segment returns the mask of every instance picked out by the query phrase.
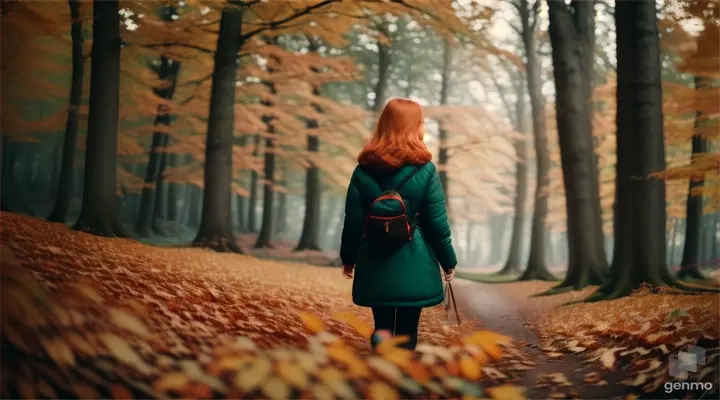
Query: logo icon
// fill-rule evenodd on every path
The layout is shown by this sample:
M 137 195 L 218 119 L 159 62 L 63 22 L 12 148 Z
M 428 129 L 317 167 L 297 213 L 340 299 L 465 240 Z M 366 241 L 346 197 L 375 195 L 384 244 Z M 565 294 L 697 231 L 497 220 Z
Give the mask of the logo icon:
M 688 376 L 688 372 L 697 372 L 698 365 L 705 365 L 705 349 L 694 345 L 689 345 L 686 351 L 679 351 L 677 355 L 672 355 L 669 360 L 669 375 L 680 380 L 685 380 Z

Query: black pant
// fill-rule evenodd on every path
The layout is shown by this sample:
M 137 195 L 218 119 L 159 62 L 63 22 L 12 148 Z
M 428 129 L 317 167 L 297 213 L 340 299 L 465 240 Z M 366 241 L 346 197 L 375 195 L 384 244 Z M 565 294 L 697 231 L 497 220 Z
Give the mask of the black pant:
M 401 307 L 397 308 L 389 307 L 372 307 L 375 327 L 375 331 L 380 330 L 387 330 L 393 333 L 393 336 L 409 336 L 410 340 L 407 342 L 397 346 L 402 347 L 407 349 L 414 350 L 417 344 L 417 338 L 419 321 L 422 308 L 418 307 Z

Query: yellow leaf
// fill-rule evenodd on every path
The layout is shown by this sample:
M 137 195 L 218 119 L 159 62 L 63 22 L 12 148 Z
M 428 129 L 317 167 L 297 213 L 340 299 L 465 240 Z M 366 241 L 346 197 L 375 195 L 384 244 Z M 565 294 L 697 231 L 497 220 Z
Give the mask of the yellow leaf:
M 368 397 L 373 400 L 395 400 L 399 398 L 397 391 L 393 387 L 382 381 L 376 381 L 371 383 L 368 389 Z
M 370 326 L 360 319 L 356 314 L 350 312 L 336 313 L 333 318 L 339 321 L 347 323 L 349 325 L 364 338 L 368 339 L 372 336 L 373 330 Z
M 463 343 L 477 345 L 481 347 L 492 359 L 497 360 L 502 359 L 502 350 L 498 344 L 507 344 L 510 342 L 510 338 L 504 335 L 489 331 L 479 331 L 463 339 Z
M 136 317 L 121 309 L 113 308 L 109 310 L 111 322 L 120 328 L 136 334 L 142 337 L 146 337 L 150 336 L 150 332 L 146 326 Z
M 300 311 L 298 314 L 307 328 L 313 333 L 317 333 L 321 332 L 325 330 L 325 324 L 320 318 L 313 314 L 307 312 Z
M 393 349 L 399 345 L 407 342 L 411 339 L 406 335 L 399 335 L 401 336 L 396 336 L 390 339 L 384 340 L 377 345 L 376 350 L 379 354 L 383 354 Z
M 262 384 L 261 388 L 261 392 L 268 398 L 272 400 L 279 399 L 286 399 L 290 397 L 291 390 L 285 381 L 277 377 L 270 377 Z
M 486 389 L 486 391 L 490 396 L 491 399 L 496 400 L 526 400 L 524 390 L 525 389 L 519 386 L 507 385 L 503 385 Z
M 249 366 L 237 374 L 234 381 L 235 385 L 243 392 L 248 393 L 252 391 L 268 377 L 272 370 L 272 366 L 269 360 L 264 358 L 256 358 L 251 361 Z
M 636 400 L 640 397 L 638 395 L 634 394 L 628 394 L 626 398 L 626 400 Z
M 100 336 L 100 338 L 109 350 L 110 354 L 123 363 L 133 366 L 140 372 L 144 374 L 150 374 L 151 369 L 130 346 L 129 344 L 119 337 L 113 334 L 104 334 Z
M 184 373 L 178 372 L 172 372 L 162 376 L 153 383 L 154 389 L 160 392 L 175 391 L 180 391 L 184 389 L 189 383 L 188 377 Z
M 65 342 L 60 339 L 49 339 L 47 340 L 42 340 L 43 347 L 44 347 L 48 355 L 59 365 L 75 365 L 75 358 L 73 353 L 71 349 Z
M 336 368 L 329 366 L 319 371 L 317 375 L 320 380 L 324 383 L 338 396 L 344 398 L 354 398 L 356 395 L 353 390 L 348 384 L 343 373 Z
M 276 370 L 279 376 L 284 379 L 292 385 L 301 390 L 304 390 L 308 386 L 309 382 L 308 376 L 302 368 L 296 364 L 292 363 L 288 361 L 280 361 L 276 366 Z
M 479 365 L 476 361 L 471 358 L 467 356 L 463 356 L 460 360 L 460 369 L 463 376 L 468 379 L 474 381 L 480 379 L 481 374 L 481 370 Z
M 401 348 L 393 348 L 382 355 L 383 358 L 402 368 L 405 368 L 409 366 L 412 360 L 413 356 L 413 352 L 407 349 Z
M 335 343 L 328 348 L 328 357 L 346 365 L 347 365 L 351 373 L 355 377 L 366 377 L 369 373 L 369 369 L 361 359 L 346 346 L 341 343 Z

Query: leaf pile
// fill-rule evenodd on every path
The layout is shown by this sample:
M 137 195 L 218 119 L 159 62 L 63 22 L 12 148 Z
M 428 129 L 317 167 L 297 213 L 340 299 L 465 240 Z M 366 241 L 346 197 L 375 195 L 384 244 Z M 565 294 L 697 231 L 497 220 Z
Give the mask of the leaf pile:
M 688 380 L 698 382 L 713 382 L 716 391 L 720 384 L 720 298 L 717 294 L 699 295 L 688 295 L 666 290 L 655 293 L 649 288 L 642 288 L 630 296 L 616 300 L 597 303 L 578 304 L 554 309 L 544 313 L 534 321 L 543 343 L 542 348 L 550 358 L 567 353 L 578 353 L 586 357 L 587 361 L 608 370 L 623 369 L 625 378 L 622 383 L 641 391 L 650 393 L 658 391 L 666 381 L 672 380 L 668 368 L 670 357 L 692 345 L 703 347 L 706 351 L 705 364 L 697 366 L 697 371 L 689 373 Z M 586 377 L 586 383 L 602 385 L 607 383 L 594 376 Z
M 431 332 L 441 326 L 441 311 L 424 316 L 422 341 L 415 353 L 397 347 L 403 338 L 388 340 L 372 355 L 364 346 L 371 330 L 365 316 L 347 306 L 348 289 L 332 285 L 342 281 L 337 270 L 257 261 L 251 258 L 216 254 L 197 250 L 155 249 L 125 240 L 104 239 L 69 231 L 66 227 L 2 213 L 2 397 L 41 397 L 124 398 L 136 397 L 329 398 L 370 398 L 374 399 L 467 397 L 522 398 L 522 391 L 494 372 L 490 362 L 502 359 L 509 338 L 485 330 L 469 334 L 466 327 L 444 329 L 452 334 Z

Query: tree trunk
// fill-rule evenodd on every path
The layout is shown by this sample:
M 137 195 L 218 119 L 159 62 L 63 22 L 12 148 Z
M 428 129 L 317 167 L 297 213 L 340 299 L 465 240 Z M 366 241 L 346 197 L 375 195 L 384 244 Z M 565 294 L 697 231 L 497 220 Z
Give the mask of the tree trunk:
M 160 204 L 163 200 L 161 189 L 162 179 L 167 155 L 165 151 L 170 137 L 162 128 L 153 133 L 153 134 L 144 181 L 145 185 L 142 191 L 139 215 L 134 228 L 140 237 L 150 237 L 153 230 L 160 231 L 155 224 L 155 220 L 160 216 L 158 211 L 162 208 Z M 164 56 L 160 59 L 160 65 L 157 71 L 158 79 L 168 81 L 168 85 L 154 89 L 155 94 L 164 99 L 172 99 L 176 85 L 180 64 Z M 171 119 L 169 107 L 161 103 L 157 108 L 157 114 L 154 122 L 155 126 L 169 126 Z
M 449 160 L 447 147 L 448 133 L 443 127 L 442 121 L 440 121 L 439 128 L 439 141 L 438 161 L 439 177 L 442 189 L 445 196 L 446 206 L 449 207 L 448 197 L 449 199 L 448 183 L 447 166 Z M 440 105 L 447 105 L 450 87 L 452 54 L 452 51 L 448 37 L 444 37 L 442 79 L 440 95 Z
M 336 196 L 331 196 L 329 200 L 329 206 L 326 206 L 326 210 L 321 216 L 321 233 L 323 236 L 321 248 L 324 247 L 331 247 L 332 236 L 332 232 L 331 227 L 335 221 L 335 218 L 338 214 L 342 205 L 341 200 Z
M 179 212 L 179 207 L 178 203 L 181 195 L 182 184 L 173 180 L 172 182 L 166 182 L 167 188 L 167 220 L 173 223 L 173 229 L 174 231 L 177 227 Z M 166 154 L 167 155 L 170 168 L 175 168 L 179 167 L 182 158 L 179 154 L 173 153 Z
M 264 170 L 263 209 L 262 224 L 254 248 L 273 248 L 272 241 L 272 237 L 274 210 L 273 206 L 274 200 L 274 187 L 275 176 L 274 178 L 275 166 L 274 139 L 268 136 L 265 141 L 264 161 L 265 159 Z M 274 135 L 274 130 L 271 124 L 268 131 L 270 135 Z
M 577 25 L 577 21 L 586 22 L 592 19 L 592 2 L 573 1 L 574 15 L 563 0 L 549 0 L 550 33 L 556 93 L 557 122 L 566 202 L 569 259 L 567 273 L 563 281 L 544 294 L 552 294 L 572 290 L 579 290 L 589 285 L 599 285 L 606 282 L 607 260 L 605 255 L 601 222 L 598 172 L 595 166 L 592 127 L 591 87 L 587 80 L 587 63 L 585 55 L 594 50 L 587 47 L 584 34 L 592 24 Z M 581 15 L 586 12 L 590 17 Z
M 530 96 L 532 114 L 535 151 L 536 155 L 537 171 L 534 209 L 532 221 L 530 249 L 526 269 L 518 280 L 555 280 L 546 265 L 545 246 L 546 220 L 548 209 L 547 191 L 549 186 L 549 168 L 550 164 L 545 121 L 545 105 L 542 90 L 541 74 L 535 47 L 535 27 L 538 16 L 537 10 L 529 8 L 527 0 L 520 0 L 522 35 L 525 50 L 528 91 Z M 531 22 L 531 13 L 534 15 Z
M 235 95 L 236 91 L 236 78 L 238 63 L 238 53 L 243 43 L 240 35 L 243 21 L 243 8 L 239 7 L 226 7 L 222 12 L 214 61 L 206 142 L 204 178 L 204 190 L 202 214 L 200 226 L 193 242 L 195 246 L 206 247 L 217 251 L 243 253 L 233 237 L 231 213 L 232 155 Z
M 251 169 L 250 188 L 250 198 L 249 198 L 247 223 L 249 232 L 257 232 L 256 227 L 256 213 L 258 193 L 258 181 L 259 177 L 257 171 Z M 258 157 L 260 148 L 261 140 L 260 134 L 259 133 L 255 135 L 255 141 L 253 153 L 253 158 Z
M 377 43 L 378 49 L 378 79 L 375 86 L 374 92 L 375 96 L 373 101 L 372 110 L 378 113 L 381 111 L 384 106 L 389 75 L 389 69 L 391 61 L 390 58 L 390 47 L 379 42 Z
M 703 209 L 702 196 L 698 195 L 692 196 L 693 190 L 702 188 L 704 184 L 704 178 L 698 179 L 691 179 L 689 184 L 686 208 L 685 240 L 681 264 L 678 278 L 684 280 L 708 280 L 700 271 L 701 258 L 700 249 L 701 245 Z M 695 124 L 696 133 L 692 138 L 692 155 L 695 156 L 709 151 L 708 143 L 703 134 L 703 113 L 699 111 L 696 113 Z M 708 90 L 712 90 L 712 80 L 699 76 L 695 76 L 695 89 L 698 94 Z
M 647 178 L 651 174 L 665 169 L 660 51 L 655 3 L 648 1 L 625 1 L 616 3 L 615 16 L 617 35 L 617 127 L 616 208 L 615 245 L 610 280 L 599 288 L 587 301 L 608 300 L 625 296 L 646 283 L 652 286 L 669 285 L 684 289 L 699 290 L 686 286 L 672 277 L 667 267 L 666 253 L 662 251 L 665 241 L 666 218 L 665 205 L 665 183 L 660 179 Z
M 489 256 L 487 262 L 490 265 L 498 265 L 504 257 L 503 254 L 505 239 L 507 228 L 508 217 L 503 214 L 492 214 L 489 218 L 489 225 L 491 240 L 490 238 L 491 246 Z
M 677 245 L 677 235 L 681 228 L 681 220 L 677 218 L 673 222 L 672 232 L 670 240 L 670 250 L 668 258 L 668 262 L 671 267 L 675 265 Z
M 306 183 L 305 210 L 305 216 L 301 235 L 295 251 L 311 250 L 320 251 L 319 237 L 321 197 L 320 170 L 314 162 L 312 157 L 316 157 L 319 150 L 319 137 L 310 134 L 307 138 L 307 149 L 311 156 L 309 162 L 310 166 L 307 168 Z M 319 126 L 316 120 L 308 121 L 308 129 L 316 128 Z
M 68 217 L 69 205 L 73 191 L 73 178 L 75 154 L 79 121 L 79 107 L 81 103 L 83 90 L 84 63 L 83 54 L 84 40 L 79 10 L 79 0 L 68 0 L 71 18 L 72 62 L 72 67 L 70 93 L 67 120 L 63 143 L 59 181 L 53 209 L 48 217 L 49 221 L 65 223 Z
M 167 190 L 164 178 L 164 174 L 166 169 L 168 157 L 166 150 L 168 148 L 169 136 L 165 133 L 162 138 L 161 149 L 159 156 L 160 159 L 157 174 L 155 178 L 155 195 L 153 209 L 152 230 L 156 233 L 163 235 L 166 234 L 160 223 L 166 216 Z
M 514 141 L 514 147 L 517 159 L 515 172 L 516 186 L 514 202 L 514 216 L 513 220 L 510 244 L 508 250 L 508 257 L 503 267 L 498 273 L 502 275 L 507 275 L 513 273 L 518 273 L 522 270 L 521 266 L 522 262 L 521 257 L 523 252 L 524 242 L 524 236 L 523 227 L 525 219 L 525 206 L 527 202 L 528 179 L 527 174 L 527 144 L 525 138 L 520 138 Z M 515 116 L 514 120 L 515 130 L 520 134 L 525 135 L 527 131 L 527 124 L 525 95 L 526 91 L 524 82 L 519 82 L 516 86 L 517 98 L 515 105 Z M 508 113 L 513 112 L 508 109 Z
M 194 228 L 198 227 L 200 223 L 200 213 L 197 211 L 201 209 L 202 189 L 194 185 L 190 186 L 190 199 L 189 204 L 187 208 L 188 216 L 188 225 Z
M 116 169 L 119 105 L 120 55 L 121 49 L 119 5 L 117 0 L 93 0 L 93 38 L 91 54 L 91 71 L 89 109 L 85 158 L 85 174 L 82 204 L 79 217 L 73 229 L 103 236 L 126 236 L 119 222 L 117 210 L 116 183 Z

